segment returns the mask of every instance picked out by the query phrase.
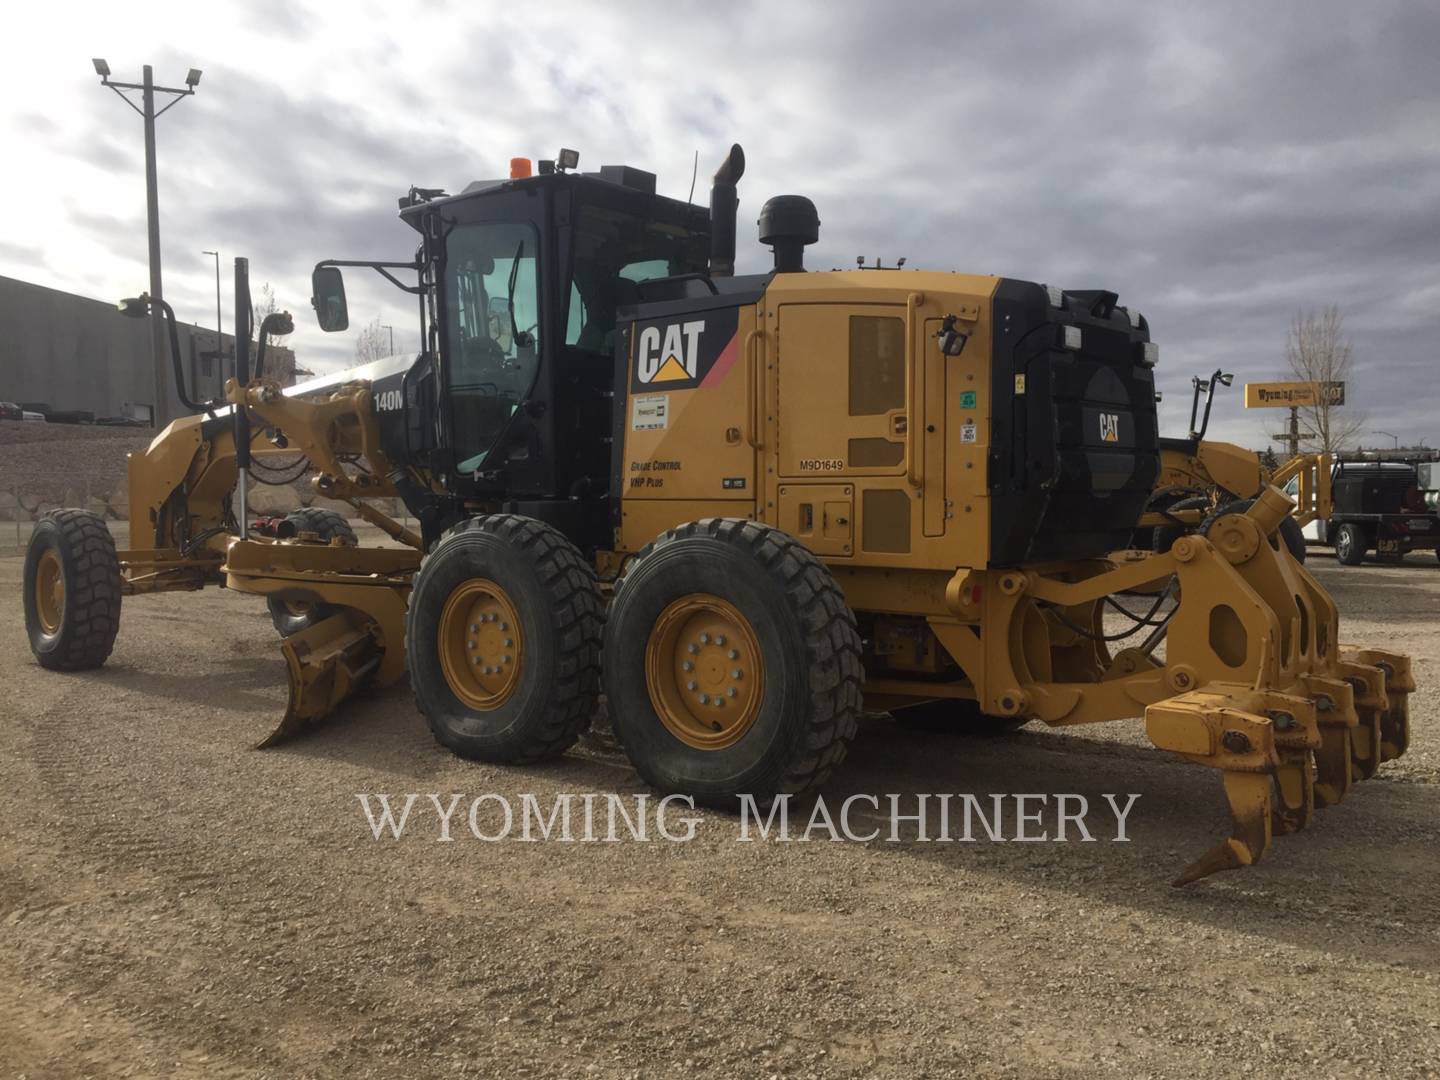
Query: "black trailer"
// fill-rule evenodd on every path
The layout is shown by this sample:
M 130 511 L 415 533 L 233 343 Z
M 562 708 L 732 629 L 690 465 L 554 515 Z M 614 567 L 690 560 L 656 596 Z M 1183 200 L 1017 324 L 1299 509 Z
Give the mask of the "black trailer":
M 1440 557 L 1440 513 L 1427 507 L 1415 464 L 1405 462 L 1362 461 L 1338 463 L 1332 471 L 1332 510 L 1327 520 L 1316 523 L 1320 528 L 1319 540 L 1333 545 L 1340 565 L 1359 565 L 1368 552 L 1399 556 L 1414 550 L 1432 550 Z

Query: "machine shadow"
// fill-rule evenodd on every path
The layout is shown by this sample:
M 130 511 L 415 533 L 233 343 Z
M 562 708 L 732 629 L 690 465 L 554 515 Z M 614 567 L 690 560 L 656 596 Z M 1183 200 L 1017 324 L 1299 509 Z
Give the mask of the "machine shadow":
M 1440 971 L 1440 943 L 1421 942 L 1404 929 L 1404 912 L 1382 887 L 1385 867 L 1401 859 L 1423 869 L 1428 853 L 1415 850 L 1414 834 L 1440 813 L 1440 794 L 1423 785 L 1386 783 L 1385 774 L 1357 785 L 1339 806 L 1317 813 L 1305 831 L 1277 838 L 1256 867 L 1213 876 L 1180 890 L 1169 884 L 1185 866 L 1230 833 L 1230 819 L 1217 771 L 1194 766 L 1148 746 L 1113 742 L 1033 726 L 998 739 L 913 731 L 893 722 L 872 720 L 864 724 L 843 768 L 820 793 L 833 814 L 851 794 L 878 795 L 881 811 L 854 825 L 858 833 L 880 826 L 881 838 L 867 842 L 868 851 L 883 858 L 926 860 L 964 872 L 965 888 L 975 889 L 977 876 L 998 878 L 1034 890 L 1154 913 L 1227 933 L 1240 921 L 1278 943 L 1374 959 L 1377 955 L 1421 970 Z M 914 814 L 918 794 L 973 794 L 990 814 L 993 794 L 1050 795 L 1040 824 L 1028 827 L 1031 835 L 1049 829 L 1048 842 L 991 842 L 977 819 L 972 842 L 921 841 L 917 822 L 902 821 L 898 842 L 889 842 L 888 795 L 895 794 L 902 814 Z M 1089 806 L 1087 822 L 1095 842 L 1080 841 L 1071 825 L 1067 842 L 1055 842 L 1054 794 L 1083 795 Z M 1115 816 L 1104 797 L 1108 792 L 1123 809 L 1129 794 L 1139 795 L 1126 821 L 1127 842 L 1116 842 Z M 804 827 L 812 805 L 809 801 L 794 804 L 790 821 Z M 1015 836 L 1014 801 L 1006 800 L 1003 836 Z M 932 837 L 940 835 L 934 798 L 925 830 Z M 952 800 L 950 835 L 961 835 L 957 798 Z M 1440 889 L 1440 866 L 1434 866 L 1435 886 Z

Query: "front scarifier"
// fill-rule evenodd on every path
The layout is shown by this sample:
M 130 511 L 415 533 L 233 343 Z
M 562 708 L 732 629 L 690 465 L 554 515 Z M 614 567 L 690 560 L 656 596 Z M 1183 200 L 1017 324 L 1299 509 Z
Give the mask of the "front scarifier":
M 1272 836 L 1303 829 L 1315 809 L 1339 802 L 1355 780 L 1372 777 L 1381 762 L 1402 755 L 1408 742 L 1408 694 L 1415 689 L 1408 658 L 1377 650 L 1348 650 L 1339 644 L 1338 616 L 1332 599 L 1300 564 L 1276 548 L 1275 531 L 1292 504 L 1276 489 L 1268 488 L 1247 511 L 1218 520 L 1208 535 L 1181 538 L 1172 549 L 1181 602 L 1169 628 L 1168 654 L 1181 659 L 1166 668 L 1168 686 L 1179 693 L 1145 708 L 1146 731 L 1155 745 L 1221 771 L 1234 822 L 1233 834 L 1187 867 L 1174 884 L 1184 885 L 1218 871 L 1252 865 L 1266 852 Z

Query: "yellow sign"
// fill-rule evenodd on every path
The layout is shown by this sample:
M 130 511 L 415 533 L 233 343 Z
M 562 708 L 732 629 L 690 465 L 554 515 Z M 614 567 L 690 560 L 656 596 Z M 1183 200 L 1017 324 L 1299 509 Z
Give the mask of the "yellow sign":
M 1245 388 L 1245 407 L 1250 408 L 1279 407 L 1312 407 L 1322 404 L 1341 406 L 1345 404 L 1345 382 L 1277 382 L 1273 383 L 1246 383 Z

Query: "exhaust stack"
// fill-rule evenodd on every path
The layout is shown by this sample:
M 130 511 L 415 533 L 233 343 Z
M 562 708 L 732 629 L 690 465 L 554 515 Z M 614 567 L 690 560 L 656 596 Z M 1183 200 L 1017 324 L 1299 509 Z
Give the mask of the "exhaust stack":
M 712 277 L 733 276 L 735 267 L 736 241 L 736 222 L 738 206 L 737 184 L 745 169 L 744 151 L 739 144 L 734 144 L 713 177 L 710 207 L 711 229 L 711 250 L 709 262 L 709 272 Z

